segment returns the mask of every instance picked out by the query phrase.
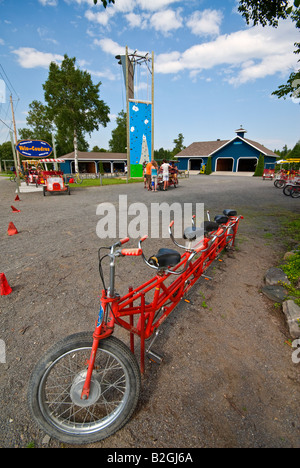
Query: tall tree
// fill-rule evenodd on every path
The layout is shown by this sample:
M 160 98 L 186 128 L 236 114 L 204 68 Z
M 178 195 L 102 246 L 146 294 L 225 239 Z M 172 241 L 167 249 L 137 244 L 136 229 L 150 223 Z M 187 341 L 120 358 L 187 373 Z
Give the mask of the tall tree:
M 185 149 L 185 146 L 183 144 L 184 137 L 182 133 L 179 133 L 177 139 L 174 139 L 173 142 L 175 145 L 172 151 L 172 155 L 173 157 L 184 149 Z
M 101 83 L 94 85 L 89 72 L 83 71 L 75 67 L 76 58 L 70 58 L 64 54 L 64 59 L 60 66 L 53 61 L 50 65 L 48 78 L 43 87 L 47 104 L 49 119 L 53 121 L 61 133 L 65 132 L 67 135 L 71 130 L 73 134 L 75 161 L 75 171 L 79 173 L 78 164 L 78 137 L 99 129 L 99 124 L 106 126 L 109 121 L 109 108 L 103 101 L 99 99 L 99 90 Z
M 35 100 L 28 105 L 30 109 L 27 116 L 26 121 L 30 128 L 23 128 L 19 130 L 20 135 L 21 139 L 25 139 L 30 138 L 40 140 L 44 140 L 51 143 L 52 137 L 52 133 L 54 129 L 53 123 L 49 119 L 47 113 L 47 107 L 39 101 Z
M 113 3 L 114 5 L 115 1 L 116 0 L 101 0 L 102 3 L 105 9 L 107 7 L 108 3 Z M 93 0 L 95 5 L 96 3 L 97 5 L 97 0 Z
M 287 19 L 289 16 L 295 24 L 296 28 L 300 30 L 300 0 L 293 0 L 293 5 L 290 0 L 240 0 L 238 9 L 249 24 L 252 19 L 254 25 L 260 24 L 263 26 L 269 25 L 277 28 L 279 19 Z M 280 86 L 272 94 L 284 99 L 288 96 L 298 98 L 300 97 L 300 69 L 291 73 L 286 84 Z M 296 48 L 295 54 L 300 54 L 300 41 L 294 44 Z

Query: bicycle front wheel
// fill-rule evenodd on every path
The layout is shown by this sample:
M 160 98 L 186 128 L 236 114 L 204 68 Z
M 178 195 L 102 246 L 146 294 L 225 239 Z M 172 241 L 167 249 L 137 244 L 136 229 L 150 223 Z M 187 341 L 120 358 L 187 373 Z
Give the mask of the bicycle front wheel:
M 92 443 L 108 437 L 121 428 L 131 417 L 138 401 L 140 388 L 140 371 L 135 357 L 121 341 L 113 336 L 99 342 L 94 369 L 92 375 L 89 398 L 85 400 L 80 399 L 87 372 L 87 362 L 90 358 L 92 343 L 92 333 L 79 333 L 68 337 L 55 345 L 39 362 L 33 372 L 29 383 L 28 400 L 30 410 L 34 419 L 47 434 L 65 443 L 74 444 L 83 444 Z
M 300 198 L 300 186 L 298 187 L 297 185 L 291 192 L 292 199 L 293 198 Z
M 289 184 L 290 185 L 286 185 L 283 190 L 283 193 L 287 196 L 291 196 L 291 192 L 293 191 L 294 186 Z
M 274 182 L 274 186 L 277 188 L 281 188 L 285 187 L 286 183 L 284 180 L 280 179 L 279 180 L 275 180 Z
M 82 184 L 83 180 L 83 178 L 78 174 L 75 179 L 75 183 L 78 184 Z

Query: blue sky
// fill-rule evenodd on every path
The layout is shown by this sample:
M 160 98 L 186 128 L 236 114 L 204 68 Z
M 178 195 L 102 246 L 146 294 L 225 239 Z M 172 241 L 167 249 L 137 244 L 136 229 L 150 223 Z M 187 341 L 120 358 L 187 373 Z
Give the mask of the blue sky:
M 154 125 L 155 148 L 172 149 L 174 139 L 182 132 L 186 146 L 196 141 L 234 138 L 235 130 L 242 125 L 248 130 L 247 137 L 257 141 L 272 149 L 281 149 L 286 143 L 291 149 L 300 138 L 299 103 L 292 99 L 280 100 L 270 94 L 281 84 L 285 83 L 289 75 L 297 66 L 297 56 L 293 54 L 294 42 L 299 41 L 299 32 L 289 20 L 282 21 L 277 28 L 249 27 L 237 11 L 237 0 L 116 0 L 116 4 L 104 9 L 101 2 L 95 6 L 92 0 L 0 0 L 0 77 L 6 81 L 6 103 L 0 103 L 0 143 L 8 141 L 11 118 L 9 95 L 13 96 L 17 129 L 26 126 L 26 115 L 32 100 L 44 101 L 42 85 L 47 80 L 50 61 L 61 63 L 64 54 L 77 59 L 77 65 L 90 73 L 95 83 L 101 81 L 100 96 L 110 108 L 111 121 L 107 127 L 93 133 L 91 139 L 87 136 L 90 146 L 108 147 L 117 114 L 126 107 L 124 79 L 115 55 L 125 53 L 125 47 L 145 53 L 154 51 L 155 74 Z M 139 99 L 151 99 L 146 67 L 140 67 L 136 77 L 136 94 Z

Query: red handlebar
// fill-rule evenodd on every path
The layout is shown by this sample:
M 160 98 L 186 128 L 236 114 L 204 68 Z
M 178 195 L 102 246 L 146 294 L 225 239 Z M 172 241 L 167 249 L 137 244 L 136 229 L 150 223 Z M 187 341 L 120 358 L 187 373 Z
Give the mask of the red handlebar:
M 129 237 L 127 237 L 120 240 L 121 245 L 122 245 L 130 240 Z
M 121 250 L 121 254 L 127 256 L 138 256 L 142 255 L 142 249 L 136 248 L 132 248 L 130 249 L 123 249 Z

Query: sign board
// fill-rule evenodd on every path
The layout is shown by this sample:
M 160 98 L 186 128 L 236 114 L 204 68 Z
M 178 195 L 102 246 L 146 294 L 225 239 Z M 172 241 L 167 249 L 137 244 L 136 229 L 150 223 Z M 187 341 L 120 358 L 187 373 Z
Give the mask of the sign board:
M 16 150 L 22 155 L 26 157 L 35 158 L 47 157 L 51 154 L 53 150 L 52 148 L 47 142 L 39 140 L 23 140 L 18 142 L 16 146 Z

